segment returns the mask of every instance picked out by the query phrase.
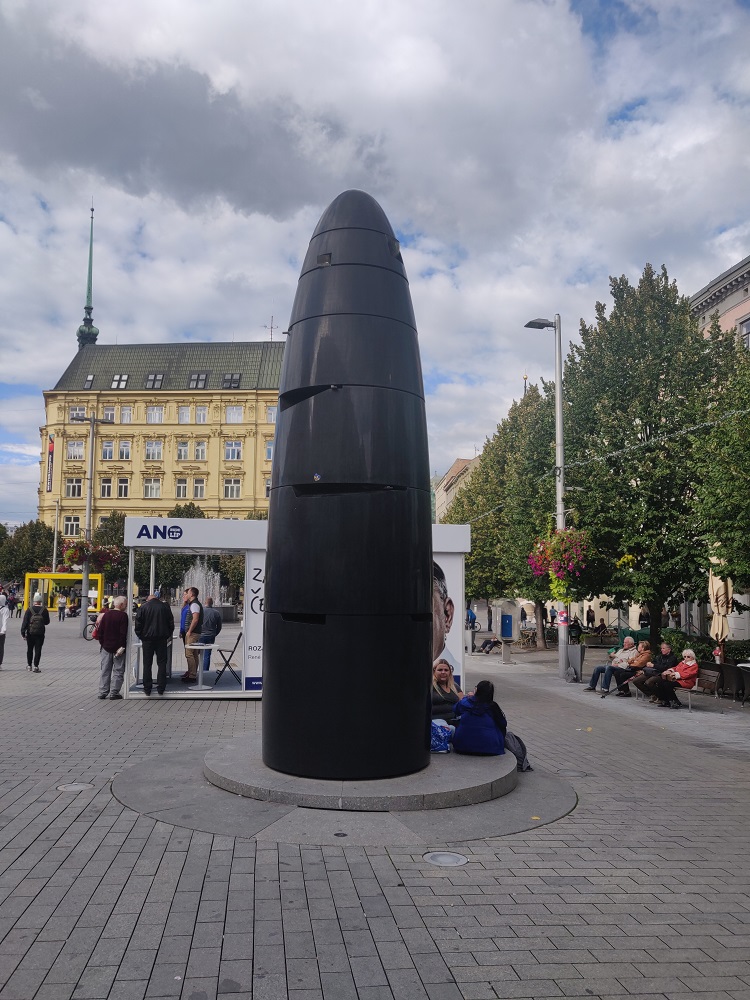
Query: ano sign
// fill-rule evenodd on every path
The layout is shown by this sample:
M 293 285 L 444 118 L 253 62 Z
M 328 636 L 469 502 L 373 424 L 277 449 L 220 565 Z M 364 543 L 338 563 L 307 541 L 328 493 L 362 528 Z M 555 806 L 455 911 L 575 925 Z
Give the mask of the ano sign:
M 181 538 L 183 534 L 183 529 L 176 525 L 154 525 L 150 527 L 144 523 L 140 528 L 137 534 L 137 539 L 146 538 L 150 540 L 163 539 L 177 540 Z

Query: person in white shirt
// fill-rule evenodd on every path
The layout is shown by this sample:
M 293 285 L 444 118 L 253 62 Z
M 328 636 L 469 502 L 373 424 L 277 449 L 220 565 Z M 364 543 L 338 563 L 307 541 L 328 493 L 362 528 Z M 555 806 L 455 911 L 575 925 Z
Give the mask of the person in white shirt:
M 0 667 L 4 658 L 4 650 L 8 620 L 10 617 L 10 612 L 7 606 L 7 599 L 5 594 L 0 594 Z
M 597 666 L 593 672 L 588 686 L 582 690 L 590 692 L 595 690 L 600 677 L 603 673 L 602 686 L 603 697 L 608 694 L 614 668 L 619 667 L 626 668 L 638 653 L 634 639 L 629 636 L 624 639 L 622 648 L 611 654 L 609 664 Z

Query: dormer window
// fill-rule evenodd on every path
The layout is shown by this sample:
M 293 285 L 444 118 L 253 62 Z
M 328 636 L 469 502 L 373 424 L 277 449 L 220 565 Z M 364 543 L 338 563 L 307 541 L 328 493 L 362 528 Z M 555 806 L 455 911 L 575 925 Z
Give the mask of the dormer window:
M 116 374 L 112 376 L 111 389 L 124 389 L 127 387 L 128 375 L 126 374 Z
M 189 389 L 205 389 L 208 376 L 208 372 L 195 372 L 191 373 L 189 381 Z
M 158 389 L 162 388 L 163 381 L 164 377 L 164 373 L 149 373 L 146 377 L 146 382 L 145 389 Z
M 89 373 L 86 377 L 83 389 L 88 390 L 92 388 L 94 379 L 94 375 Z
M 223 389 L 237 389 L 240 387 L 241 377 L 241 373 L 226 373 L 223 375 L 222 386 Z

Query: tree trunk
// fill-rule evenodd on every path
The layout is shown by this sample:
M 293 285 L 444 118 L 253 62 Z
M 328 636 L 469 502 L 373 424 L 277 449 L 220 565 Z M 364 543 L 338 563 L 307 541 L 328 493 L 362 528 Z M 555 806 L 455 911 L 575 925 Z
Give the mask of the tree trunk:
M 545 625 L 543 615 L 543 603 L 538 600 L 535 604 L 535 619 L 537 624 L 536 631 L 536 646 L 538 650 L 548 649 L 545 633 Z
M 664 607 L 664 600 L 648 602 L 647 606 L 650 618 L 650 628 L 649 639 L 652 655 L 656 655 L 660 651 L 661 635 L 662 628 L 661 623 L 662 608 Z

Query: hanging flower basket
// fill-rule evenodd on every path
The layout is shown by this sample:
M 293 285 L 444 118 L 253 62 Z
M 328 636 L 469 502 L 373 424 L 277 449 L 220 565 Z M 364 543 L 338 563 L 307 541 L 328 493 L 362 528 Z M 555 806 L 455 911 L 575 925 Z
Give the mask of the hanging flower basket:
M 63 558 L 66 566 L 80 565 L 88 559 L 89 563 L 89 568 L 95 572 L 105 572 L 120 561 L 122 554 L 120 547 L 115 545 L 107 546 L 96 546 L 86 540 L 78 539 L 68 541 L 63 544 Z
M 528 559 L 528 563 L 535 577 L 549 575 L 551 593 L 556 600 L 569 603 L 572 598 L 572 589 L 586 566 L 592 551 L 589 533 L 579 529 L 568 529 L 554 532 L 547 536 L 537 538 Z

